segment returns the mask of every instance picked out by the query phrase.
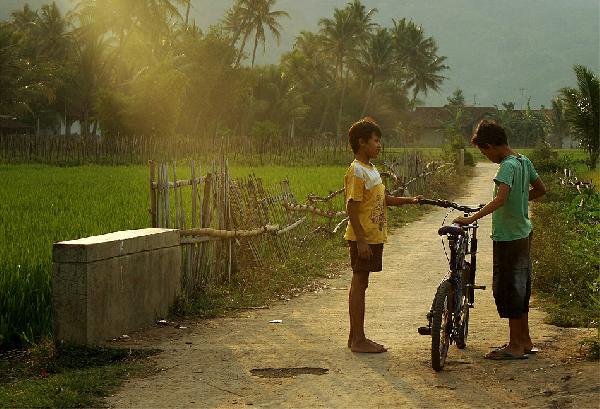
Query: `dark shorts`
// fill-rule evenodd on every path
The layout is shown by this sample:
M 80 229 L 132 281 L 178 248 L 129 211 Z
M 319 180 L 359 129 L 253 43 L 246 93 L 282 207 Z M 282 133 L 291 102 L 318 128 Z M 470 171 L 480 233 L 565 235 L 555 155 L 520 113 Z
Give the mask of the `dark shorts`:
M 529 237 L 512 241 L 493 241 L 493 293 L 498 312 L 501 318 L 507 318 L 520 319 L 523 313 L 528 313 L 529 309 L 529 303 L 531 292 L 531 273 L 532 269 L 530 256 L 531 240 L 531 233 Z
M 357 243 L 356 241 L 348 241 L 351 263 L 351 265 L 353 272 L 374 272 L 382 270 L 382 263 L 383 243 L 379 244 L 369 244 L 372 254 L 371 259 L 363 259 L 358 256 Z

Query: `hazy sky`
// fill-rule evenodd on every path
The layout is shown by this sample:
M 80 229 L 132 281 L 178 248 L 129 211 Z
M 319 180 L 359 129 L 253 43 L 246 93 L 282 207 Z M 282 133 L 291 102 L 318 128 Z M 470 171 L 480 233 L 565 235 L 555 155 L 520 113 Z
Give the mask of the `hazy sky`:
M 458 87 L 462 88 L 469 103 L 475 100 L 478 105 L 498 105 L 503 101 L 514 101 L 519 107 L 531 95 L 532 106 L 547 105 L 561 87 L 574 84 L 572 64 L 584 64 L 600 73 L 600 0 L 362 0 L 367 7 L 379 9 L 374 19 L 383 26 L 391 26 L 392 19 L 409 18 L 423 26 L 425 33 L 434 37 L 439 45 L 439 53 L 448 57 L 447 64 L 452 68 L 446 72 L 447 79 L 440 94 L 432 93 L 425 101 L 432 105 L 443 104 L 447 96 Z M 257 63 L 276 63 L 281 54 L 291 48 L 295 38 L 301 30 L 317 30 L 319 18 L 331 16 L 335 7 L 343 7 L 349 0 L 278 0 L 275 8 L 289 12 L 291 19 L 283 19 L 284 30 L 279 48 L 272 40 L 267 43 L 267 53 L 257 55 Z M 234 0 L 192 0 L 192 16 L 203 29 L 218 21 Z M 10 9 L 21 6 L 26 2 L 18 0 L 0 0 L 0 17 L 7 18 Z M 58 5 L 72 7 L 72 0 L 57 0 Z M 40 0 L 28 2 L 35 7 L 45 3 Z

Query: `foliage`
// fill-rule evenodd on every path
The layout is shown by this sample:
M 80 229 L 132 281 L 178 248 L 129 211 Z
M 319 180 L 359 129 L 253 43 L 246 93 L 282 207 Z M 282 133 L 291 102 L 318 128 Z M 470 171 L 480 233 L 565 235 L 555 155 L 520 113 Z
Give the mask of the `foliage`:
M 544 141 L 540 141 L 527 157 L 533 162 L 537 171 L 541 173 L 554 173 L 561 172 L 572 164 L 572 160 L 568 157 L 559 157 L 558 152 L 552 149 L 549 143 Z
M 48 339 L 27 350 L 13 351 L 0 356 L 0 407 L 49 407 L 53 408 L 70 407 L 95 406 L 99 398 L 106 396 L 116 388 L 124 378 L 150 371 L 149 365 L 139 361 L 159 352 L 156 350 L 146 350 L 125 348 L 81 347 L 60 344 L 56 346 Z
M 510 145 L 514 147 L 533 147 L 541 141 L 545 141 L 547 125 L 547 120 L 545 116 L 532 110 L 528 101 L 526 111 L 516 111 L 513 102 L 508 103 L 504 102 L 500 108 L 496 106 L 497 112 L 494 118 L 498 123 L 504 127 Z
M 295 137 L 290 143 L 302 145 L 308 140 L 325 136 L 342 149 L 346 146 L 345 130 L 348 124 L 365 114 L 375 117 L 385 130 L 390 142 L 400 136 L 399 119 L 419 102 L 418 97 L 440 88 L 447 68 L 434 40 L 417 24 L 405 18 L 393 19 L 387 28 L 373 22 L 377 9 L 368 10 L 360 0 L 353 0 L 318 22 L 318 31 L 300 33 L 292 50 L 283 55 L 279 64 L 268 67 L 255 67 L 256 52 L 269 36 L 279 39 L 287 12 L 277 9 L 277 0 L 235 0 L 219 24 L 202 30 L 189 20 L 189 2 L 184 0 L 155 1 L 78 0 L 72 13 L 63 16 L 53 2 L 34 11 L 27 6 L 15 11 L 9 21 L 0 23 L 0 113 L 15 116 L 41 134 L 58 133 L 61 125 L 70 136 L 72 123 L 79 122 L 80 134 L 115 138 L 120 135 L 164 139 L 192 137 L 213 145 L 221 136 L 252 140 L 255 123 L 271 120 L 284 132 L 293 128 Z
M 548 114 L 546 114 L 546 141 L 558 147 L 562 147 L 563 139 L 569 135 L 569 129 L 568 124 L 565 118 L 565 110 L 561 98 L 556 98 L 552 100 L 552 108 Z
M 147 227 L 149 223 L 147 211 L 148 192 L 147 181 L 148 170 L 146 166 L 126 167 L 114 167 L 88 166 L 69 168 L 18 165 L 0 167 L 6 181 L 4 188 L 0 190 L 0 211 L 4 221 L 0 227 L 0 293 L 0 347 L 33 342 L 51 333 L 51 258 L 52 244 L 56 242 L 121 230 Z M 303 200 L 309 192 L 323 193 L 338 189 L 342 182 L 344 167 L 316 167 L 296 168 L 271 166 L 262 168 L 232 167 L 231 173 L 234 177 L 252 172 L 270 184 L 279 182 L 287 176 L 295 194 Z M 184 171 L 178 172 L 179 177 L 189 177 L 189 170 Z
M 543 177 L 548 187 L 548 193 L 545 199 L 536 203 L 533 209 L 534 239 L 533 251 L 534 269 L 534 286 L 546 301 L 550 314 L 550 321 L 556 325 L 571 326 L 598 326 L 597 303 L 599 284 L 597 280 L 600 273 L 600 253 L 597 248 L 600 241 L 600 194 L 592 189 L 584 190 L 580 193 L 570 186 L 559 185 L 557 178 L 547 173 Z
M 464 97 L 461 89 L 456 89 L 452 96 L 448 98 L 448 104 L 446 108 L 450 113 L 450 120 L 444 125 L 444 143 L 443 148 L 445 160 L 452 163 L 458 164 L 460 157 L 460 152 L 464 151 L 464 165 L 473 167 L 475 164 L 475 160 L 473 156 L 467 149 L 467 145 L 463 129 L 463 124 L 471 118 L 464 109 Z
M 591 169 L 595 168 L 597 164 L 600 151 L 600 79 L 597 74 L 585 67 L 580 65 L 576 65 L 573 67 L 577 80 L 578 88 L 563 88 L 561 91 L 561 96 L 565 111 L 565 116 L 573 133 L 579 138 L 582 147 L 588 151 L 589 157 L 589 165 Z

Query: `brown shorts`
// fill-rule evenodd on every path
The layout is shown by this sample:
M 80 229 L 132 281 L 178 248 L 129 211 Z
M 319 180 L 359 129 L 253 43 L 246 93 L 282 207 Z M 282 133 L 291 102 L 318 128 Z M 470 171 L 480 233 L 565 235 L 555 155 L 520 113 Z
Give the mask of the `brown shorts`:
M 512 241 L 506 241 L 502 242 L 496 241 L 493 242 L 493 292 L 498 312 L 501 318 L 510 318 L 519 319 L 525 313 L 529 312 L 529 304 L 531 292 L 531 276 L 532 270 L 530 254 L 531 242 L 532 234 L 528 237 Z
M 363 259 L 358 256 L 357 243 L 356 241 L 348 241 L 351 263 L 351 265 L 353 272 L 374 272 L 382 270 L 382 263 L 383 243 L 379 244 L 369 244 L 372 254 L 371 259 Z

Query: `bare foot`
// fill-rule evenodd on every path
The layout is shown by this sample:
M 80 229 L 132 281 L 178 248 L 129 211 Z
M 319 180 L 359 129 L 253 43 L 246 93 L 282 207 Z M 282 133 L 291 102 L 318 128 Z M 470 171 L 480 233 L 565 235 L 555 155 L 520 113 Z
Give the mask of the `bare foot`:
M 354 341 L 351 346 L 351 351 L 359 353 L 382 353 L 388 350 L 384 347 L 367 339 L 360 341 Z
M 386 352 L 387 350 L 387 348 L 383 345 L 369 339 L 366 339 L 367 342 L 379 348 L 384 350 L 381 352 Z M 352 345 L 352 341 L 351 336 L 348 340 L 347 345 L 347 347 L 351 349 Z
M 367 339 L 368 342 L 374 345 L 383 350 L 383 352 L 386 352 L 387 350 L 387 348 L 382 344 L 376 342 L 369 339 Z

